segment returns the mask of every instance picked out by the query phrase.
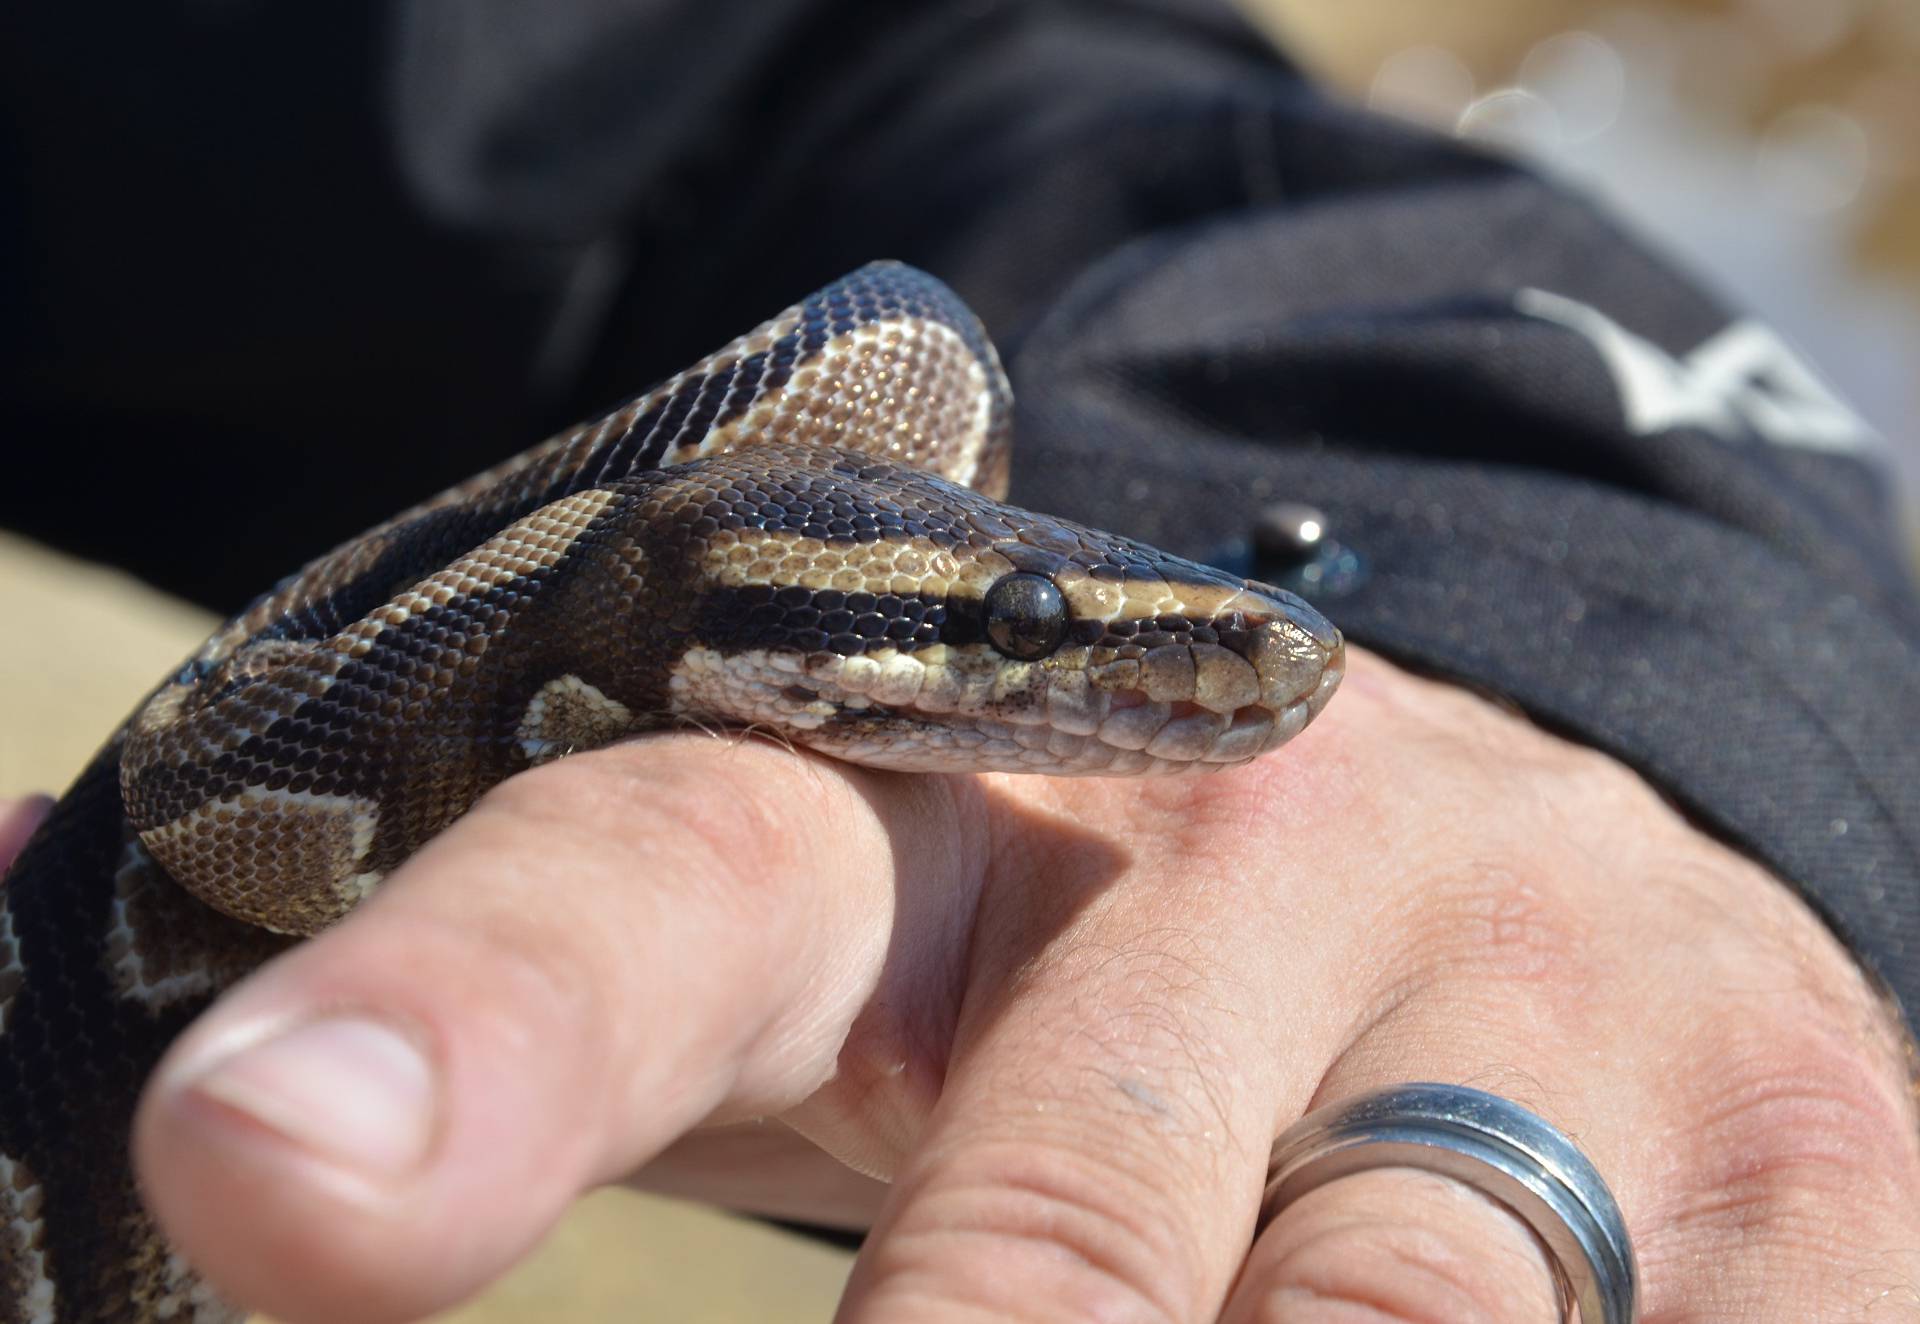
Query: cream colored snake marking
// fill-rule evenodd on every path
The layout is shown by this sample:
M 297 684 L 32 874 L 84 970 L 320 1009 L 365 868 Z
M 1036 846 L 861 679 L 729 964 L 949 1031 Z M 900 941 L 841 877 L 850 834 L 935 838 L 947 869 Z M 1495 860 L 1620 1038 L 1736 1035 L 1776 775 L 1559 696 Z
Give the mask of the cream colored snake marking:
M 861 764 L 900 769 L 1133 775 L 1229 765 L 1253 758 L 1298 732 L 1329 699 L 1343 668 L 1340 634 L 1298 598 L 1121 539 L 998 503 L 1007 478 L 1009 389 L 979 324 L 943 285 L 898 264 L 873 264 L 826 288 L 658 387 L 362 535 L 295 574 L 221 629 L 111 738 L 4 877 L 0 944 L 0 1320 L 13 1324 L 237 1319 L 163 1242 L 137 1200 L 126 1149 L 138 1089 L 166 1045 L 222 989 L 293 939 L 335 922 L 424 841 L 513 772 L 630 734 L 682 724 L 760 730 Z

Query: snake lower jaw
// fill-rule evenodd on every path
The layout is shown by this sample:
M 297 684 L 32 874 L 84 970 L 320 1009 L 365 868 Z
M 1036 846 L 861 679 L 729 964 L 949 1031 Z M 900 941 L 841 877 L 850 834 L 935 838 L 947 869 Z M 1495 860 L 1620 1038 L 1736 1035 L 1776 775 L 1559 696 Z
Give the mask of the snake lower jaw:
M 1083 675 L 1061 676 L 1050 690 L 993 694 L 988 689 L 954 703 L 940 695 L 930 704 L 882 704 L 863 694 L 837 693 L 831 677 L 816 670 L 806 686 L 786 686 L 776 697 L 777 709 L 760 708 L 754 725 L 832 757 L 870 767 L 917 772 L 992 771 L 1074 776 L 1133 776 L 1216 770 L 1251 761 L 1298 735 L 1327 705 L 1345 673 L 1345 646 L 1337 634 L 1308 669 L 1295 651 L 1288 674 L 1296 684 L 1291 695 L 1226 707 L 1192 698 L 1158 698 L 1135 688 L 1100 689 L 1088 684 Z

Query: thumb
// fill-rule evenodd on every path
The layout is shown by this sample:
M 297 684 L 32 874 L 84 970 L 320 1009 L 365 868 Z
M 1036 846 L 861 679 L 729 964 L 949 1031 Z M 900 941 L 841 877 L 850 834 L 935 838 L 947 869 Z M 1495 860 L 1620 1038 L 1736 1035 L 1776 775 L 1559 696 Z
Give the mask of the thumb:
M 762 745 L 666 737 L 569 759 L 506 783 L 410 861 L 354 916 L 240 984 L 177 1044 L 156 1075 L 136 1124 L 136 1156 L 150 1205 L 177 1246 L 231 1296 L 290 1322 L 405 1320 L 450 1306 L 512 1266 L 583 1189 L 624 1175 L 705 1119 L 773 1112 L 800 1102 L 831 1074 L 840 1043 L 883 968 L 895 911 L 894 831 L 911 831 L 917 860 L 954 858 L 955 821 L 937 794 L 940 781 L 854 774 Z

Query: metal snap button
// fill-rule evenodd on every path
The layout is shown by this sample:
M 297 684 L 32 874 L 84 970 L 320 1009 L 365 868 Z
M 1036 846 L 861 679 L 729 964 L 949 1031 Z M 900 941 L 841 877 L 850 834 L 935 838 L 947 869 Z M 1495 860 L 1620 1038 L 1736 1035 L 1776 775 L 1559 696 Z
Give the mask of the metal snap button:
M 1251 531 L 1254 576 L 1311 600 L 1339 597 L 1353 590 L 1364 577 L 1364 568 L 1358 555 L 1330 536 L 1328 517 L 1315 507 L 1300 502 L 1275 502 L 1261 508 Z

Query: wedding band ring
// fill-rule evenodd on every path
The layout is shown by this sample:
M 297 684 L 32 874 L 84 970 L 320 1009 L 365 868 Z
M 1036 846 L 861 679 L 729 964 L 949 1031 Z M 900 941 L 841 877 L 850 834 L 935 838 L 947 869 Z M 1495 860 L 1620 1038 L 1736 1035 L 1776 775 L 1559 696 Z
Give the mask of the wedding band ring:
M 1633 1324 L 1638 1314 L 1638 1269 L 1622 1215 L 1600 1174 L 1568 1137 L 1534 1113 L 1496 1095 L 1456 1085 L 1411 1083 L 1378 1090 L 1313 1111 L 1291 1127 L 1275 1142 L 1259 1226 L 1263 1229 L 1282 1208 L 1319 1186 L 1357 1172 L 1385 1167 L 1408 1167 L 1439 1173 L 1471 1186 L 1507 1208 L 1533 1231 L 1548 1252 L 1559 1283 L 1565 1319 L 1583 1324 Z

